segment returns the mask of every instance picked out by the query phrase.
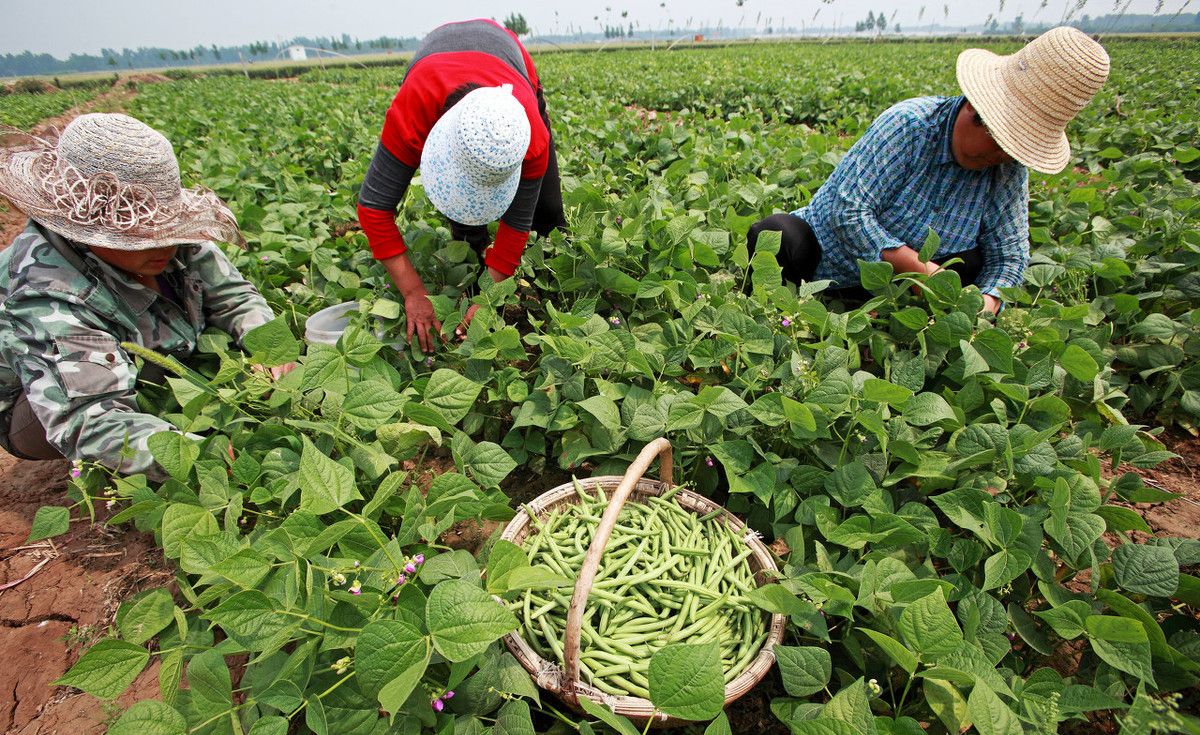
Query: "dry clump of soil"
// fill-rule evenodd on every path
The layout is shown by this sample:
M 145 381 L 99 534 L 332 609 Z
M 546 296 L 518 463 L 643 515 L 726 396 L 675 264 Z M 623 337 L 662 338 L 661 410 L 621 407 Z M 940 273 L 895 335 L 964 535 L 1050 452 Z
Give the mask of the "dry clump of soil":
M 0 453 L 0 589 L 0 644 L 5 652 L 5 666 L 0 669 L 0 731 L 28 735 L 53 732 L 100 733 L 111 715 L 140 699 L 157 696 L 157 664 L 148 668 L 113 708 L 77 690 L 52 685 L 92 643 L 113 626 L 116 610 L 125 599 L 140 591 L 170 584 L 173 574 L 164 564 L 151 536 L 128 529 L 93 525 L 86 520 L 73 522 L 69 533 L 46 541 L 25 544 L 36 510 L 43 505 L 66 505 L 65 484 L 68 468 L 66 461 L 28 462 Z

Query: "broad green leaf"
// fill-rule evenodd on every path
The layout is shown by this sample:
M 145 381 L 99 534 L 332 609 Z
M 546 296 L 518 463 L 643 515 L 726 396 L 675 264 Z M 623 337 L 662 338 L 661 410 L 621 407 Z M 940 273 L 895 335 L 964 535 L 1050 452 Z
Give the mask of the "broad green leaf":
M 579 697 L 579 703 L 584 712 L 612 728 L 621 735 L 641 735 L 641 731 L 637 728 L 626 718 L 617 714 L 603 705 L 596 703 L 585 697 Z
M 150 653 L 140 646 L 123 641 L 106 639 L 94 645 L 61 677 L 52 683 L 56 685 L 74 687 L 101 699 L 110 700 L 120 695 L 138 676 L 149 660 Z
M 354 473 L 343 465 L 331 459 L 322 452 L 306 437 L 302 437 L 303 446 L 299 470 L 299 478 L 301 495 L 299 509 L 320 515 L 342 508 L 349 502 L 362 499 L 354 481 Z
M 464 580 L 447 580 L 435 586 L 428 598 L 426 610 L 426 624 L 437 650 L 450 661 L 464 661 L 484 651 L 490 644 L 517 627 L 517 621 L 512 613 L 498 604 L 482 589 Z
M 776 645 L 773 649 L 779 666 L 785 690 L 792 696 L 804 697 L 821 690 L 828 684 L 832 671 L 832 662 L 829 652 L 823 648 Z
M 914 395 L 905 405 L 903 414 L 906 422 L 912 425 L 922 427 L 948 420 L 956 420 L 956 415 L 944 398 L 934 393 L 924 392 Z
M 953 651 L 963 639 L 962 632 L 947 604 L 942 589 L 938 588 L 935 592 L 908 605 L 901 614 L 898 628 L 905 643 L 918 652 L 926 656 L 935 656 Z
M 721 712 L 724 702 L 724 681 L 719 648 L 716 642 L 704 644 L 674 644 L 663 647 L 651 656 L 648 673 L 650 698 L 657 708 L 670 715 L 690 720 L 710 720 Z
M 250 355 L 250 360 L 254 363 L 261 364 L 267 367 L 272 367 L 299 360 L 300 344 L 292 334 L 285 317 L 280 316 L 267 323 L 249 330 L 242 338 L 243 347 Z
M 215 519 L 209 511 L 202 507 L 173 502 L 164 513 L 161 525 L 162 544 L 165 556 L 170 559 L 178 559 L 181 555 L 184 540 L 194 535 L 216 534 L 220 530 Z
M 704 732 L 704 735 L 732 735 L 731 725 L 725 712 L 723 710 L 707 727 Z
M 29 536 L 24 543 L 27 544 L 64 534 L 69 530 L 70 514 L 68 507 L 56 506 L 40 506 L 36 512 L 31 527 Z
M 1099 367 L 1094 358 L 1078 345 L 1069 345 L 1058 358 L 1061 365 L 1072 377 L 1083 382 L 1091 382 L 1099 372 Z
M 107 730 L 108 735 L 184 735 L 188 732 L 186 719 L 173 707 L 155 700 L 143 700 L 135 703 L 118 718 Z
M 232 686 L 230 672 L 224 658 L 217 649 L 210 649 L 193 657 L 187 666 L 187 677 L 189 689 L 193 698 L 198 698 L 220 709 L 229 708 L 232 704 Z
M 259 590 L 248 590 L 234 594 L 208 613 L 207 617 L 222 627 L 230 638 L 250 651 L 263 651 L 281 646 L 289 640 L 294 632 L 297 618 L 283 613 L 280 605 Z
M 895 407 L 901 407 L 914 393 L 907 388 L 888 381 L 870 377 L 863 385 L 863 399 L 886 403 Z
M 618 432 L 621 427 L 621 420 L 619 408 L 611 398 L 601 395 L 596 395 L 579 402 L 577 406 L 591 415 L 605 428 L 612 432 Z
M 867 628 L 859 628 L 858 630 L 870 638 L 899 666 L 911 676 L 916 670 L 918 663 L 917 657 L 911 651 L 898 641 L 883 633 Z
M 822 717 L 848 724 L 852 727 L 854 732 L 866 735 L 875 735 L 874 717 L 869 707 L 869 700 L 866 690 L 864 679 L 860 678 L 854 682 L 841 688 L 824 707 L 821 712 Z
M 186 481 L 194 463 L 200 455 L 200 449 L 196 442 L 181 433 L 173 431 L 163 431 L 151 435 L 147 440 L 147 445 L 156 462 L 173 478 L 180 481 Z
M 1180 570 L 1178 561 L 1171 549 L 1127 542 L 1113 551 L 1112 560 L 1116 582 L 1122 588 L 1128 591 L 1155 597 L 1171 597 L 1178 587 Z
M 971 721 L 968 712 L 968 704 L 959 691 L 950 683 L 931 678 L 924 678 L 923 687 L 926 703 L 950 733 L 961 733 Z
M 253 725 L 248 732 L 248 735 L 287 735 L 289 727 L 289 722 L 285 717 L 273 715 L 261 718 L 255 721 Z
M 423 403 L 437 410 L 450 425 L 456 424 L 464 418 L 473 405 L 483 386 L 467 378 L 452 370 L 442 368 L 435 371 L 430 378 L 422 397 Z
M 353 385 L 346 395 L 341 407 L 343 415 L 352 423 L 360 429 L 371 430 L 381 426 L 393 417 L 406 403 L 407 399 L 396 391 L 392 386 L 377 380 L 364 380 Z
M 495 724 L 492 729 L 492 735 L 537 735 L 532 722 L 530 709 L 528 703 L 520 699 L 513 699 L 508 701 L 502 706 L 497 715 Z
M 474 556 L 466 550 L 459 549 L 446 553 L 439 554 L 429 559 L 420 569 L 419 578 L 425 584 L 433 585 L 448 579 L 459 579 L 469 576 L 478 576 L 479 568 Z
M 894 272 L 892 264 L 885 261 L 877 261 L 871 262 L 859 260 L 858 264 L 860 271 L 860 282 L 863 288 L 869 291 L 877 291 L 885 289 L 891 282 Z
M 1048 610 L 1037 611 L 1033 613 L 1042 619 L 1052 627 L 1058 635 L 1065 639 L 1071 640 L 1084 633 L 1086 618 L 1092 614 L 1092 607 L 1082 600 L 1069 600 L 1063 604 Z
M 170 594 L 166 589 L 158 588 L 120 606 L 116 616 L 116 624 L 123 640 L 139 645 L 150 639 L 174 620 L 174 604 Z
M 980 735 L 1023 735 L 1024 731 L 1016 714 L 983 682 L 979 680 L 973 688 L 968 699 L 968 712 Z
M 1085 620 L 1085 630 L 1092 644 L 1093 649 L 1100 658 L 1115 668 L 1137 677 L 1155 686 L 1149 639 L 1141 622 L 1126 617 L 1092 615 Z
M 429 644 L 425 636 L 414 626 L 406 622 L 395 620 L 377 620 L 364 627 L 357 640 L 354 653 L 355 669 L 360 688 L 367 697 L 376 697 L 384 686 L 427 657 Z
M 412 694 L 421 681 L 426 671 L 433 652 L 432 648 L 426 644 L 423 657 L 383 686 L 379 691 L 378 700 L 382 709 L 387 712 L 393 714 L 399 711 Z
M 1021 549 L 1004 549 L 990 556 L 984 564 L 984 581 L 982 589 L 986 591 L 1000 587 L 1010 582 L 1030 567 L 1032 559 L 1029 553 Z

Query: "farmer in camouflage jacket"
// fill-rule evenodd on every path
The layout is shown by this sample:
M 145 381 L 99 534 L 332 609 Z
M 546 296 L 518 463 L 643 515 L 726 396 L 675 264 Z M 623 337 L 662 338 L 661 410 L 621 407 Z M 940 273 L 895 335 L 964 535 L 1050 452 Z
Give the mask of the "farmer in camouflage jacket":
M 200 333 L 209 325 L 227 331 L 239 341 L 247 331 L 272 319 L 270 307 L 211 240 L 240 241 L 233 215 L 211 192 L 182 190 L 173 149 L 165 138 L 134 118 L 109 113 L 80 116 L 63 131 L 56 144 L 27 136 L 0 151 L 0 193 L 32 218 L 27 227 L 0 256 L 0 445 L 16 456 L 32 459 L 66 458 L 97 462 L 124 473 L 146 472 L 153 480 L 164 476 L 147 451 L 147 438 L 157 432 L 178 430 L 162 418 L 139 411 L 134 394 L 138 368 L 119 343 L 131 342 L 183 359 L 195 352 Z

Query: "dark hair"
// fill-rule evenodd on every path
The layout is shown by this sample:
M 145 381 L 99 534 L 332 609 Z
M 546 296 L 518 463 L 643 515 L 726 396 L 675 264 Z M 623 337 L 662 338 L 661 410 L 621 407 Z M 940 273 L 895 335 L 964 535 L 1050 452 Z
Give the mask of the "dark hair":
M 474 82 L 469 82 L 461 85 L 453 90 L 446 98 L 441 113 L 443 115 L 459 102 L 468 94 L 476 89 L 482 88 L 484 85 Z

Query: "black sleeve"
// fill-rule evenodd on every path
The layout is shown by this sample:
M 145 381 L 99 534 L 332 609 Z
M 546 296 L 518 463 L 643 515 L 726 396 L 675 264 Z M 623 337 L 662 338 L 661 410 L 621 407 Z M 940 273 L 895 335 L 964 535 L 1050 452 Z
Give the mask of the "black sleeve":
M 377 147 L 362 184 L 358 199 L 360 205 L 372 209 L 395 212 L 399 204 L 403 199 L 416 170 L 404 164 L 394 156 L 380 143 Z
M 538 200 L 543 179 L 540 177 L 536 179 L 521 179 L 514 199 L 500 220 L 514 230 L 528 233 L 531 229 L 535 211 Z

